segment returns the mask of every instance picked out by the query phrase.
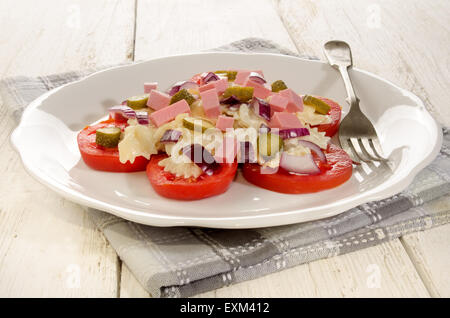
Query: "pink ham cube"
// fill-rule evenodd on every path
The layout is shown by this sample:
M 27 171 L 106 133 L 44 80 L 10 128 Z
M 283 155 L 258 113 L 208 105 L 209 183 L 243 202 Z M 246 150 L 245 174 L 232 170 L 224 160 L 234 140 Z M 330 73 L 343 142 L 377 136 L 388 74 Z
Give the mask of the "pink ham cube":
M 295 114 L 286 112 L 275 112 L 271 119 L 270 123 L 270 127 L 273 128 L 285 129 L 296 128 L 303 128 L 303 126 L 300 121 Z
M 146 105 L 155 110 L 159 110 L 169 105 L 170 100 L 171 98 L 169 95 L 156 90 L 151 90 L 149 94 L 149 97 Z
M 183 99 L 169 106 L 160 109 L 150 114 L 149 117 L 155 126 L 159 127 L 164 124 L 173 120 L 178 114 L 185 113 L 190 113 L 190 108 L 188 103 Z
M 253 87 L 254 89 L 253 96 L 254 96 L 261 99 L 265 99 L 274 94 L 272 91 L 263 85 L 250 79 L 247 79 L 244 84 L 244 86 L 249 87 Z
M 203 85 L 198 88 L 199 92 L 203 92 L 211 89 L 214 89 L 215 87 L 214 81 L 212 81 L 207 84 Z
M 255 72 L 261 74 L 259 75 L 264 76 L 262 71 L 260 70 L 251 71 L 247 70 L 239 70 L 237 73 L 234 83 L 238 85 L 244 85 L 244 84 L 251 72 Z
M 214 157 L 217 162 L 220 163 L 233 163 L 237 154 L 237 142 L 235 137 L 233 136 L 228 136 L 224 138 L 222 145 L 221 145 L 217 148 L 216 149 Z
M 223 93 L 228 87 L 229 83 L 226 77 L 221 79 L 213 82 L 217 91 L 219 95 Z
M 214 88 L 209 90 L 201 92 L 200 93 L 201 98 L 202 102 L 202 106 L 206 115 L 211 118 L 212 118 L 216 117 L 220 115 L 220 104 L 219 102 L 217 90 Z
M 289 102 L 286 110 L 289 112 L 299 112 L 303 111 L 303 102 L 302 98 L 291 89 L 288 88 L 279 92 L 282 96 L 289 98 Z
M 288 98 L 283 96 L 279 94 L 275 94 L 271 96 L 269 100 L 269 104 L 271 108 L 271 112 L 282 112 L 286 111 L 289 100 Z
M 227 128 L 233 128 L 234 120 L 234 118 L 222 115 L 220 115 L 216 123 L 216 128 L 217 128 L 223 131 L 226 131 Z
M 199 87 L 199 92 L 201 92 L 209 90 L 215 88 L 217 91 L 218 95 L 222 94 L 226 89 L 228 86 L 228 81 L 226 78 L 210 82 L 207 84 L 203 85 Z
M 147 94 L 151 92 L 152 90 L 156 90 L 158 85 L 158 83 L 156 82 L 148 82 L 144 83 L 144 93 Z

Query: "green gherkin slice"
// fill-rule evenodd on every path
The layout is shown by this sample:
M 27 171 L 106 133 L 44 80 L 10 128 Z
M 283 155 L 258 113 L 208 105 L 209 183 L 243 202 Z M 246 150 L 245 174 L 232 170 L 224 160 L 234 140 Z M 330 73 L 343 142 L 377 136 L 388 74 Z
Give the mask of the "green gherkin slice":
M 147 102 L 148 100 L 149 94 L 143 94 L 145 95 L 133 96 L 128 98 L 127 101 L 127 106 L 128 106 L 134 109 L 139 109 L 143 108 L 147 106 Z
M 314 107 L 316 112 L 320 114 L 326 115 L 330 111 L 331 107 L 326 103 L 320 99 L 309 95 L 304 95 L 303 100 L 303 102 L 307 105 L 312 106 Z
M 274 155 L 282 149 L 283 145 L 283 139 L 278 135 L 274 134 L 268 133 L 263 133 L 258 136 L 258 149 L 259 153 L 263 156 L 270 157 Z
M 97 144 L 106 148 L 113 148 L 117 146 L 120 140 L 121 133 L 121 129 L 117 127 L 104 127 L 106 128 L 101 128 L 96 131 L 96 142 Z
M 234 81 L 236 79 L 237 71 L 233 71 L 229 70 L 228 71 L 224 70 L 219 70 L 214 73 L 219 74 L 223 74 L 227 76 L 229 82 L 230 81 Z
M 187 117 L 183 119 L 183 126 L 191 130 L 200 130 L 200 128 L 202 132 L 204 132 L 208 129 L 216 127 L 212 124 L 212 123 L 204 119 L 200 119 L 191 117 Z
M 274 92 L 278 92 L 280 91 L 288 88 L 286 84 L 281 80 L 277 80 L 271 84 L 272 91 Z
M 233 95 L 237 98 L 242 102 L 246 102 L 253 98 L 254 87 L 249 87 L 231 86 L 233 87 L 228 87 L 223 94 L 223 98 L 227 98 Z
M 175 103 L 183 99 L 185 99 L 188 104 L 191 105 L 194 101 L 195 103 L 195 99 L 186 89 L 182 89 L 172 96 L 170 103 L 171 104 Z

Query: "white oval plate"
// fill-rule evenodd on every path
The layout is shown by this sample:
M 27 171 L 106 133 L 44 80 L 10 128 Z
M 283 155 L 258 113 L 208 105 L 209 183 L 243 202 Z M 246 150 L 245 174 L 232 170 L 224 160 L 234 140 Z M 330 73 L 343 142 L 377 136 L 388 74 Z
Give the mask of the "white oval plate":
M 13 133 L 12 141 L 29 173 L 41 182 L 68 199 L 84 205 L 106 211 L 129 220 L 154 226 L 197 226 L 219 228 L 248 228 L 272 226 L 301 222 L 332 216 L 363 203 L 388 197 L 402 190 L 412 181 L 413 177 L 437 155 L 442 141 L 442 134 L 439 126 L 430 115 L 418 97 L 372 74 L 354 69 L 351 73 L 356 92 L 361 100 L 361 107 L 376 127 L 385 153 L 395 153 L 390 157 L 397 168 L 388 178 L 376 178 L 368 183 L 360 182 L 355 174 L 348 182 L 336 188 L 315 194 L 285 195 L 258 188 L 247 183 L 240 174 L 225 194 L 203 200 L 188 202 L 175 201 L 158 196 L 151 187 L 144 173 L 111 173 L 92 170 L 81 160 L 75 136 L 83 127 L 106 115 L 108 107 L 119 103 L 127 96 L 142 94 L 145 81 L 158 81 L 160 89 L 168 87 L 174 82 L 204 71 L 220 69 L 262 69 L 269 82 L 282 79 L 297 92 L 329 97 L 342 105 L 346 114 L 348 107 L 345 100 L 345 89 L 337 71 L 324 63 L 274 54 L 200 53 L 160 58 L 132 65 L 122 66 L 98 72 L 82 80 L 58 88 L 33 101 L 25 111 L 19 125 Z

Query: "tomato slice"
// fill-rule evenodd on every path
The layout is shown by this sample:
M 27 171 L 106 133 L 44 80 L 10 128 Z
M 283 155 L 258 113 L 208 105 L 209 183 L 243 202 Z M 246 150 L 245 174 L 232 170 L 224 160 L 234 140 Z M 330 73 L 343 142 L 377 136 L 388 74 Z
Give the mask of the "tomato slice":
M 127 172 L 144 171 L 149 160 L 141 156 L 137 157 L 133 164 L 128 161 L 124 164 L 120 162 L 118 148 L 105 148 L 96 144 L 95 141 L 96 134 L 97 129 L 104 128 L 110 126 L 115 126 L 119 127 L 123 130 L 127 126 L 126 122 L 115 121 L 115 120 L 111 118 L 94 125 L 85 127 L 77 136 L 77 140 L 79 149 L 84 162 L 93 169 L 97 170 L 113 172 Z
M 340 122 L 342 109 L 340 105 L 337 103 L 329 99 L 322 97 L 317 97 L 328 104 L 331 108 L 328 114 L 329 115 L 331 119 L 331 123 L 327 124 L 323 124 L 312 126 L 313 127 L 317 127 L 320 132 L 325 132 L 327 136 L 331 137 L 332 136 L 338 131 Z
M 243 169 L 243 175 L 247 181 L 255 185 L 272 191 L 291 194 L 311 193 L 333 188 L 347 181 L 352 176 L 352 161 L 346 152 L 340 148 L 334 145 L 329 145 L 326 153 L 327 163 L 326 167 L 319 165 L 322 173 L 315 175 L 299 175 L 291 174 L 280 168 L 275 174 L 261 174 L 260 166 L 257 164 L 244 164 Z
M 237 163 L 227 164 L 221 164 L 219 169 L 214 174 L 210 176 L 204 174 L 195 179 L 196 178 L 190 178 L 186 179 L 182 177 L 178 177 L 168 172 L 164 171 L 164 168 L 158 165 L 159 161 L 168 157 L 164 154 L 152 155 L 152 156 L 146 170 L 148 178 L 154 190 L 160 195 L 168 198 L 180 200 L 197 200 L 217 195 L 223 193 L 227 190 L 235 175 L 237 170 Z

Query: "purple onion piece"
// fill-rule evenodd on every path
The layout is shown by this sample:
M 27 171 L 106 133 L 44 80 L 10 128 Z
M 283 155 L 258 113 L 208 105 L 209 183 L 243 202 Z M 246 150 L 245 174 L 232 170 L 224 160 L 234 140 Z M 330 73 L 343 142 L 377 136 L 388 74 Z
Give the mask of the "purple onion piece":
M 198 87 L 199 87 L 197 83 L 189 81 L 184 82 L 182 85 L 181 85 L 179 90 L 186 89 L 198 89 Z
M 160 140 L 161 143 L 165 143 L 178 142 L 182 134 L 180 131 L 176 130 L 168 129 L 170 130 L 166 130 Z
M 206 84 L 212 81 L 215 81 L 220 80 L 219 76 L 212 72 L 207 72 L 209 73 L 203 73 L 201 77 L 204 84 Z
M 182 149 L 183 154 L 187 156 L 193 162 L 202 169 L 203 172 L 208 175 L 212 175 L 220 166 L 215 160 L 211 153 L 205 149 L 202 145 L 198 144 L 193 144 L 186 146 Z
M 311 154 L 300 156 L 291 155 L 284 151 L 281 155 L 280 163 L 280 167 L 286 170 L 286 171 L 295 173 L 302 174 L 312 175 L 320 173 L 320 170 L 316 163 L 315 163 Z
M 255 82 L 260 84 L 262 85 L 266 83 L 266 81 L 259 73 L 255 72 L 251 72 L 248 78 Z
M 120 104 L 123 105 L 127 105 L 127 100 L 125 100 Z
M 265 119 L 269 121 L 270 119 L 271 111 L 270 106 L 268 102 L 262 99 L 255 97 L 254 96 L 251 102 L 251 106 L 258 115 Z
M 291 128 L 289 129 L 280 129 L 278 134 L 281 138 L 286 139 L 293 138 L 310 135 L 309 130 L 306 128 Z
M 131 119 L 136 118 L 136 113 L 133 109 L 128 106 L 124 105 L 116 105 L 118 106 L 114 106 L 109 109 L 110 114 L 115 114 L 117 113 L 128 119 Z
M 117 106 L 110 107 L 109 112 L 113 118 L 115 118 L 115 114 L 119 114 L 123 117 L 127 119 L 137 119 L 138 123 L 143 125 L 147 125 L 149 124 L 148 113 L 143 111 L 141 111 L 137 112 L 128 106 L 122 105 L 117 105 Z
M 240 142 L 240 157 L 238 161 L 240 163 L 252 163 L 256 162 L 255 150 L 251 142 L 247 141 L 243 142 Z
M 178 92 L 183 89 L 197 89 L 199 85 L 194 82 L 188 81 L 180 81 L 176 83 L 169 89 L 168 94 L 171 96 L 175 95 Z
M 168 94 L 171 96 L 175 95 L 180 89 L 180 87 L 187 81 L 179 81 L 172 85 L 170 89 L 168 90 Z
M 323 163 L 327 163 L 326 155 L 318 145 L 312 142 L 304 140 L 298 140 L 298 143 L 303 146 L 308 148 L 318 156 L 320 161 Z
M 225 104 L 231 106 L 239 104 L 241 104 L 241 102 L 236 96 L 232 95 L 229 97 L 224 99 L 219 103 Z
M 140 112 L 136 112 L 136 118 L 139 124 L 143 125 L 147 125 L 149 124 L 148 113 L 144 111 L 138 111 Z

